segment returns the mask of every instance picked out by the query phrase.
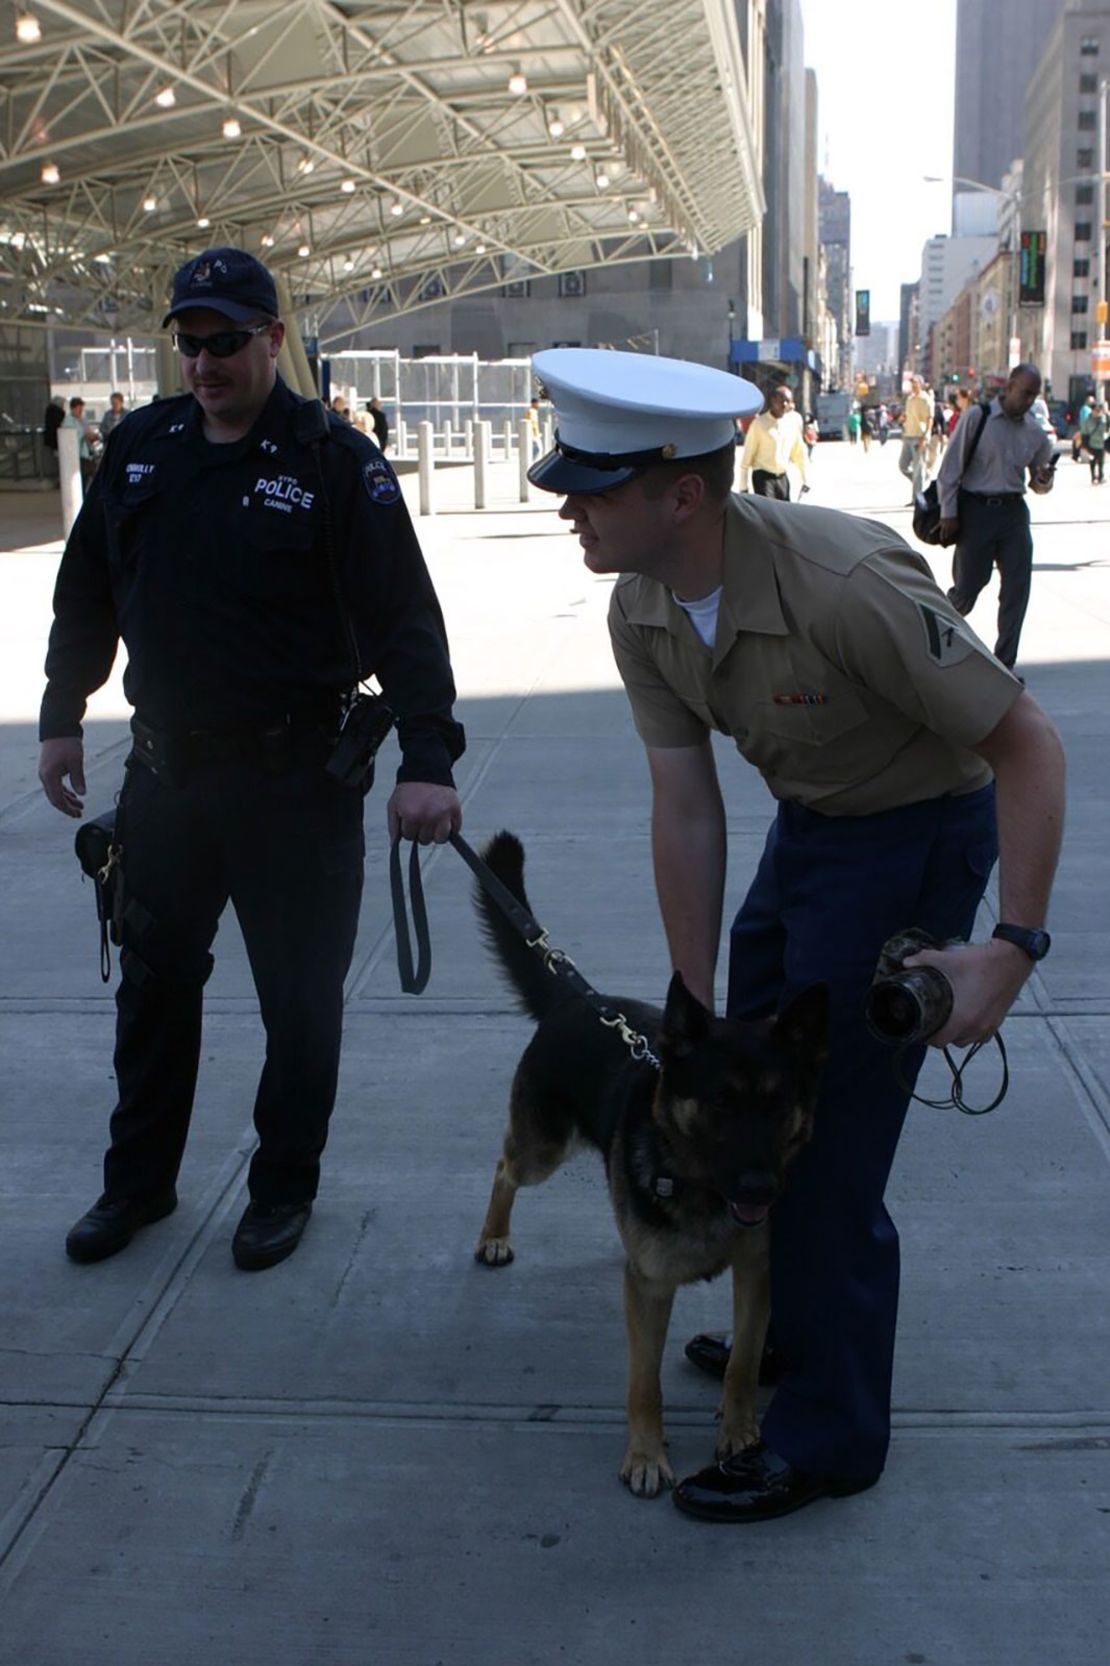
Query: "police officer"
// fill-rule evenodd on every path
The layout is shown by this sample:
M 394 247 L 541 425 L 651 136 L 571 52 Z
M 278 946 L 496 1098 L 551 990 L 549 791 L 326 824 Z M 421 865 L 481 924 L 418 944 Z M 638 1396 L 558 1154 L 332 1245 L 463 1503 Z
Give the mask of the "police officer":
M 863 1021 L 864 998 L 885 940 L 911 924 L 942 940 L 969 936 L 996 852 L 996 815 L 1002 850 L 1001 922 L 988 942 L 914 956 L 945 971 L 955 994 L 950 1019 L 931 1041 L 965 1045 L 995 1032 L 1049 941 L 1044 924 L 1063 820 L 1064 764 L 1056 731 L 1021 685 L 984 647 L 935 585 L 926 564 L 887 528 L 828 509 L 805 509 L 750 495 L 731 495 L 733 418 L 757 407 L 759 392 L 730 374 L 677 361 L 580 349 L 540 352 L 534 364 L 558 415 L 556 447 L 531 468 L 534 484 L 566 496 L 559 514 L 573 526 L 590 572 L 619 574 L 609 611 L 613 649 L 651 769 L 653 868 L 673 965 L 711 1010 L 725 877 L 725 816 L 709 740 L 712 729 L 731 736 L 779 802 L 763 856 L 730 932 L 728 1013 L 751 1021 L 771 1015 L 810 982 L 826 981 L 831 995 L 830 1050 L 811 1144 L 797 1159 L 771 1219 L 772 1339 L 779 1385 L 762 1424 L 762 1443 L 679 1483 L 674 1498 L 683 1512 L 717 1522 L 756 1521 L 867 1488 L 879 1478 L 888 1450 L 899 1243 L 882 1198 L 909 1096 Z M 690 1356 L 723 1376 L 728 1343 L 716 1336 L 695 1338 Z M 902 1058 L 903 1080 L 912 1084 L 924 1055 L 921 1047 Z
M 254 1108 L 258 1145 L 248 1172 L 250 1200 L 233 1239 L 234 1259 L 244 1269 L 268 1268 L 295 1250 L 311 1213 L 337 1080 L 345 976 L 353 953 L 362 883 L 364 776 L 353 784 L 327 772 L 348 691 L 375 672 L 395 714 L 402 759 L 386 815 L 390 837 L 442 843 L 462 822 L 451 766 L 464 748 L 441 612 L 392 469 L 367 437 L 288 390 L 275 369 L 284 334 L 272 276 L 253 256 L 217 247 L 188 262 L 175 276 L 169 313 L 188 393 L 134 412 L 119 424 L 64 552 L 57 580 L 40 726 L 40 778 L 49 801 L 67 816 L 80 817 L 85 790 L 81 723 L 88 695 L 106 680 L 121 638 L 129 655 L 125 681 L 135 738 L 117 821 L 125 882 L 115 1060 L 118 1088 L 101 1198 L 67 1235 L 66 1250 L 75 1261 L 97 1261 L 124 1248 L 138 1229 L 172 1212 L 193 1102 L 200 1047 L 202 998 L 219 918 L 230 897 L 243 932 L 266 1031 L 266 1056 Z

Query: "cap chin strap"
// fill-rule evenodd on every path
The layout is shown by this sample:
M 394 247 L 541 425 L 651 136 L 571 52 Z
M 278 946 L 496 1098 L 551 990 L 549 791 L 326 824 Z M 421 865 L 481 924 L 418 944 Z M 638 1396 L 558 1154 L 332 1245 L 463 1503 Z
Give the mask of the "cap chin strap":
M 603 472 L 615 472 L 636 467 L 644 467 L 663 462 L 675 460 L 675 446 L 665 445 L 631 453 L 613 454 L 590 452 L 575 447 L 564 441 L 556 430 L 554 444 L 557 451 L 569 460 Z

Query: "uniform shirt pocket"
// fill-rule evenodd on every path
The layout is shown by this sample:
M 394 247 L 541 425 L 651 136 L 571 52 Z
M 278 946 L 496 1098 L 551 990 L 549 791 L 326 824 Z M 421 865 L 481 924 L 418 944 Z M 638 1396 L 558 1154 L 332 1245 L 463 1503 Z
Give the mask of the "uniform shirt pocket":
M 237 587 L 250 598 L 267 602 L 307 603 L 319 598 L 327 589 L 326 557 L 313 548 L 313 523 L 305 511 L 288 516 L 277 510 L 257 509 L 244 517 L 237 531 L 229 565 Z

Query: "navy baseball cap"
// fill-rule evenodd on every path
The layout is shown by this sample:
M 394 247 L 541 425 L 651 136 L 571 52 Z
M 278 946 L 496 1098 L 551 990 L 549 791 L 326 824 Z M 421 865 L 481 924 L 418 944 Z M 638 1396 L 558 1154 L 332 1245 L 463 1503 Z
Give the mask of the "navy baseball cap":
M 164 329 L 177 314 L 193 308 L 205 308 L 218 312 L 240 325 L 249 322 L 264 314 L 277 319 L 279 312 L 275 283 L 269 271 L 256 259 L 244 251 L 230 247 L 219 247 L 206 250 L 182 266 L 174 276 L 171 305 L 161 324 Z

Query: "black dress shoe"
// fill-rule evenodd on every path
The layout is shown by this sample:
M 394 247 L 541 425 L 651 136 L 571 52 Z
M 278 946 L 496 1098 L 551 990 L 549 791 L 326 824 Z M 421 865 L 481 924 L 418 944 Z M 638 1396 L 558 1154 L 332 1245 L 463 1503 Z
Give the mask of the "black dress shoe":
M 144 1198 L 111 1198 L 105 1193 L 91 1209 L 77 1221 L 68 1234 L 65 1242 L 66 1254 L 75 1261 L 88 1264 L 108 1258 L 125 1248 L 139 1229 L 169 1215 L 178 1206 L 175 1188 L 171 1188 Z
M 785 1515 L 823 1498 L 844 1498 L 872 1487 L 880 1477 L 876 1475 L 863 1478 L 820 1476 L 801 1471 L 761 1445 L 719 1462 L 680 1482 L 672 1493 L 675 1505 L 682 1512 L 698 1519 L 726 1523 L 761 1521 Z
M 732 1341 L 731 1333 L 698 1333 L 685 1345 L 686 1358 L 699 1369 L 718 1379 L 724 1379 Z M 772 1387 L 780 1383 L 787 1369 L 781 1355 L 768 1343 L 761 1357 L 758 1381 L 761 1386 Z
M 252 1201 L 247 1207 L 235 1232 L 232 1247 L 234 1261 L 241 1270 L 263 1270 L 280 1262 L 292 1254 L 298 1246 L 312 1211 L 312 1201 L 290 1204 L 262 1205 Z

